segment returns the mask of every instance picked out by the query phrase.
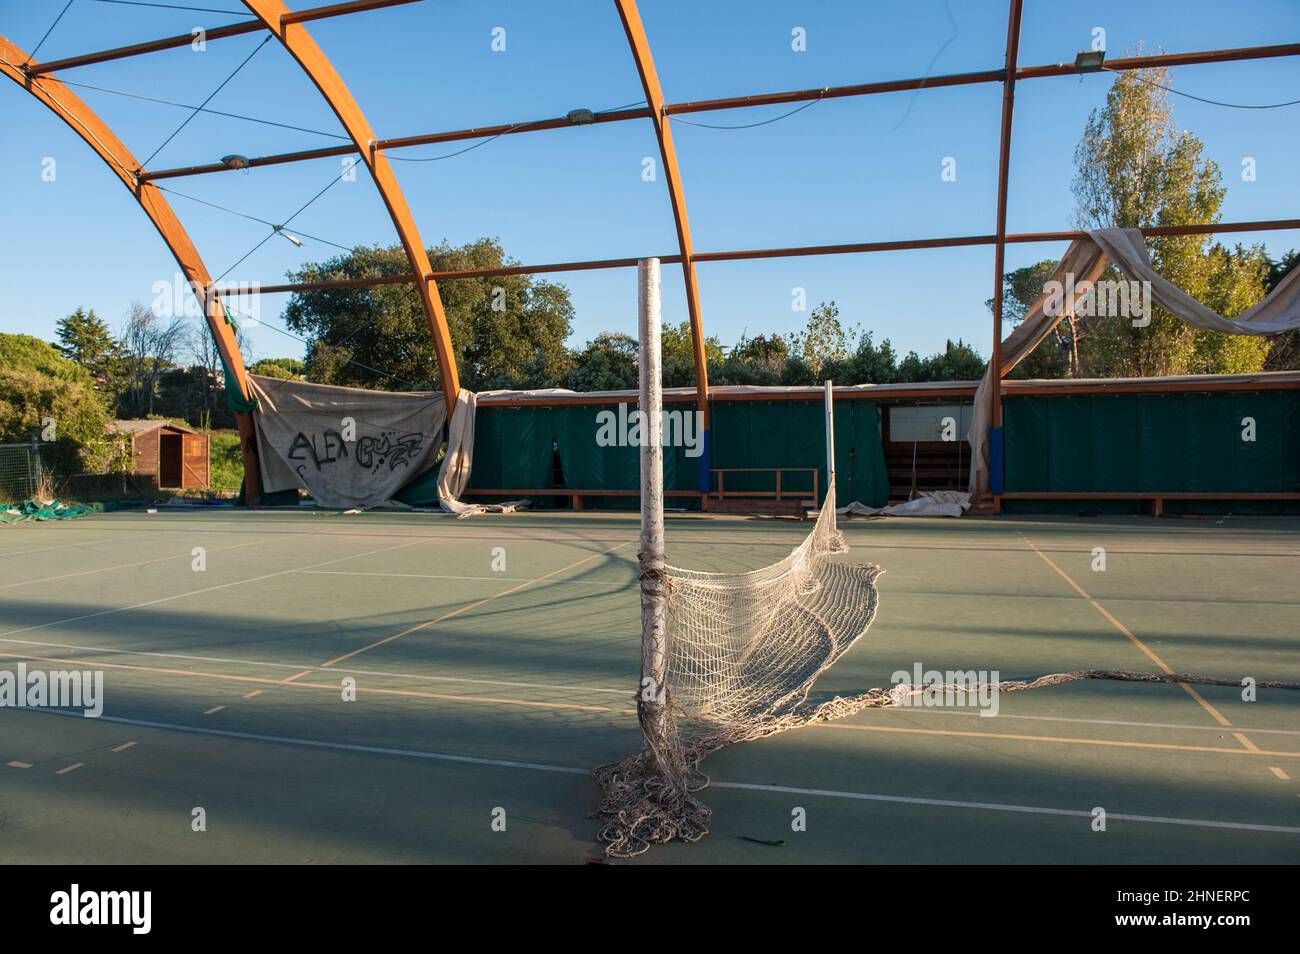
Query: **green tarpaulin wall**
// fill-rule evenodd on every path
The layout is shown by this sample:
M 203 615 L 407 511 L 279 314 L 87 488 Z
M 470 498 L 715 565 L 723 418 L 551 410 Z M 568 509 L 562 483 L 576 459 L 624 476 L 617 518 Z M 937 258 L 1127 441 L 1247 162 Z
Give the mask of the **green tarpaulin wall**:
M 618 415 L 618 404 L 539 407 L 479 407 L 476 418 L 474 459 L 470 487 L 474 489 L 530 490 L 554 487 L 552 468 L 553 443 L 559 454 L 566 487 L 587 490 L 612 489 L 636 491 L 640 483 L 637 446 L 598 447 L 596 440 L 598 429 L 597 415 L 606 410 Z M 712 405 L 713 467 L 819 467 L 819 488 L 825 488 L 824 410 L 820 400 L 788 401 L 715 401 Z M 857 500 L 874 507 L 886 504 L 888 484 L 881 442 L 879 411 L 873 401 L 838 401 L 836 405 L 836 464 L 842 502 Z M 698 457 L 688 457 L 684 446 L 667 447 L 664 459 L 666 490 L 695 490 L 698 486 Z M 727 482 L 728 489 L 772 489 L 772 475 L 735 476 Z M 583 507 L 636 509 L 636 497 L 588 498 Z M 783 483 L 783 488 L 811 490 L 811 475 L 804 476 L 802 483 L 792 474 Z M 686 506 L 690 498 L 668 498 L 668 506 Z M 671 404 L 669 410 L 691 411 L 690 404 Z
M 818 490 L 824 495 L 827 480 L 824 406 L 822 401 L 752 401 L 713 402 L 713 468 L 818 467 Z M 837 496 L 841 505 L 855 500 L 877 508 L 887 503 L 888 482 L 881 438 L 880 412 L 875 401 L 840 400 L 835 403 L 835 428 Z M 726 475 L 726 490 L 771 491 L 774 487 L 774 474 Z M 811 491 L 811 474 L 783 475 L 783 489 Z
M 1004 401 L 1005 487 L 1006 492 L 1300 492 L 1300 391 L 1280 391 L 1007 397 Z M 1004 508 L 1013 512 L 1143 512 L 1150 504 L 1121 501 L 1004 501 Z M 1166 511 L 1258 513 L 1297 512 L 1295 501 L 1166 501 Z M 1243 418 L 1255 419 L 1255 441 L 1243 440 Z

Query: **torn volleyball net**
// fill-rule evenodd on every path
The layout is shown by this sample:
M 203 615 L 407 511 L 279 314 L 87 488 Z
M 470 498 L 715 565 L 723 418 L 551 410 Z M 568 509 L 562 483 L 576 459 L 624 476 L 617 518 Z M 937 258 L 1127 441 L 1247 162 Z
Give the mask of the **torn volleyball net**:
M 787 557 L 772 566 L 736 574 L 700 572 L 668 566 L 642 572 L 661 574 L 649 582 L 663 591 L 667 655 L 665 684 L 644 683 L 636 704 L 645 742 L 642 752 L 620 762 L 600 766 L 593 772 L 604 793 L 598 815 L 604 822 L 599 835 L 611 857 L 628 857 L 675 838 L 693 842 L 706 834 L 710 812 L 693 794 L 708 783 L 697 767 L 706 755 L 725 746 L 762 737 L 815 720 L 819 708 L 806 700 L 813 683 L 866 632 L 876 614 L 878 566 L 835 562 L 830 557 L 848 550 L 836 525 L 835 489 L 832 481 L 812 532 Z
M 879 567 L 839 559 L 849 549 L 837 526 L 832 386 L 825 382 L 827 495 L 811 532 L 786 558 L 768 567 L 740 573 L 711 573 L 673 567 L 666 562 L 664 534 L 659 261 L 651 258 L 638 264 L 641 445 L 641 503 L 640 566 L 642 677 L 635 704 L 644 742 L 639 753 L 592 770 L 601 791 L 599 837 L 609 858 L 633 857 L 655 844 L 674 840 L 697 841 L 707 834 L 711 812 L 695 795 L 709 783 L 699 763 L 715 750 L 809 724 L 847 717 L 863 710 L 908 704 L 913 696 L 981 691 L 1016 692 L 1090 679 L 1241 686 L 1241 680 L 1165 672 L 1148 673 L 1114 669 L 1089 669 L 979 685 L 911 684 L 872 689 L 818 703 L 808 700 L 813 684 L 865 634 L 877 612 Z M 1256 682 L 1257 688 L 1300 689 L 1297 683 Z
M 698 572 L 664 565 L 658 579 L 644 580 L 663 589 L 667 640 L 666 683 L 656 701 L 646 693 L 656 687 L 644 685 L 636 700 L 644 741 L 642 751 L 621 761 L 599 766 L 592 772 L 601 789 L 598 838 L 610 858 L 634 857 L 655 844 L 678 840 L 695 842 L 707 835 L 711 812 L 695 795 L 710 781 L 698 766 L 707 755 L 730 745 L 758 739 L 801 726 L 844 718 L 867 709 L 901 706 L 927 694 L 961 698 L 976 691 L 1017 692 L 1091 679 L 1242 687 L 1242 680 L 1178 673 L 1155 673 L 1113 669 L 1080 670 L 985 684 L 900 684 L 818 702 L 808 700 L 813 685 L 869 628 L 877 612 L 879 566 L 831 560 L 849 549 L 836 525 L 834 481 L 812 531 L 786 558 L 767 568 L 736 574 Z M 1259 681 L 1258 689 L 1300 689 L 1300 683 Z

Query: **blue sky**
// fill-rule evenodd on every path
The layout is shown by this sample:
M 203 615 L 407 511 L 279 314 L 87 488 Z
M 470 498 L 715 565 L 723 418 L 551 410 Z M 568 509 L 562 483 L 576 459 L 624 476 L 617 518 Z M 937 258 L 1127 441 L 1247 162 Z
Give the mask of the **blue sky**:
M 732 131 L 674 126 L 697 251 L 990 233 L 994 225 L 1000 85 L 985 85 L 824 101 L 770 126 Z M 560 116 L 574 107 L 605 109 L 639 101 L 641 90 L 614 5 L 606 0 L 430 0 L 310 25 L 382 137 Z M 815 3 L 642 0 L 641 9 L 668 100 L 679 101 L 1001 67 L 1006 28 L 1006 0 L 821 0 Z M 642 182 L 641 159 L 657 153 L 649 120 L 508 136 L 447 161 L 394 163 L 427 245 L 497 236 L 513 258 L 532 263 L 674 253 L 675 235 L 664 181 Z M 8 83 L 0 88 L 0 123 L 6 147 L 0 182 L 7 238 L 0 262 L 0 330 L 53 338 L 56 320 L 78 306 L 92 308 L 116 327 L 132 301 L 151 302 L 154 284 L 177 272 L 169 253 L 127 192 L 74 133 L 36 101 Z M 926 354 L 960 335 L 988 354 L 993 251 L 985 247 L 700 265 L 704 326 L 729 346 L 742 334 L 795 331 L 807 317 L 791 308 L 792 288 L 805 287 L 810 305 L 833 298 L 846 321 Z M 1099 0 L 1087 5 L 1025 0 L 1021 65 L 1070 61 L 1102 26 L 1112 57 L 1137 47 L 1175 52 L 1290 42 L 1300 35 L 1300 4 L 1290 0 Z M 1072 228 L 1071 158 L 1089 110 L 1101 103 L 1111 79 L 1105 74 L 1026 81 L 1017 86 L 1008 227 L 1012 232 Z M 1175 121 L 1201 138 L 1228 185 L 1224 221 L 1296 217 L 1300 212 L 1300 109 L 1226 110 L 1175 96 Z M 63 72 L 62 79 L 198 105 L 263 39 L 251 35 Z M 338 134 L 338 122 L 284 50 L 272 41 L 222 90 L 209 107 Z M 49 60 L 246 18 L 77 0 L 38 54 Z M 339 159 L 171 180 L 171 188 L 276 222 L 338 175 Z M 336 144 L 339 139 L 200 114 L 149 165 L 158 168 Z M 1300 60 L 1282 59 L 1183 67 L 1173 72 L 1175 88 L 1229 102 L 1266 103 L 1300 98 Z M 293 225 L 342 245 L 396 241 L 392 225 L 363 168 L 354 182 L 340 182 Z M 575 303 L 574 344 L 605 330 L 635 331 L 635 277 L 632 269 L 558 275 Z M 265 227 L 175 196 L 172 203 L 214 275 L 225 270 L 266 234 Z M 148 156 L 189 113 L 184 110 L 77 88 L 139 157 Z M 302 249 L 275 238 L 231 273 L 229 279 L 276 283 L 300 263 L 334 255 L 332 247 L 308 240 Z M 30 52 L 64 3 L 0 0 L 0 33 Z M 255 356 L 301 355 L 301 345 L 265 327 L 251 331 Z M 782 106 L 686 116 L 718 125 L 754 122 L 790 111 Z M 665 321 L 686 317 L 679 269 L 665 271 Z M 1063 245 L 1010 246 L 1008 269 L 1060 254 Z M 1300 244 L 1296 231 L 1252 235 L 1276 256 Z M 407 158 L 444 155 L 468 143 L 395 151 Z M 181 4 L 239 11 L 236 0 L 173 0 Z M 287 297 L 266 296 L 263 315 L 274 324 Z M 506 28 L 506 52 L 490 50 L 493 27 Z M 807 51 L 791 51 L 792 28 L 806 29 Z M 1257 181 L 1241 181 L 1245 156 L 1256 159 Z M 941 163 L 956 158 L 957 181 L 941 181 Z M 55 182 L 41 180 L 44 158 L 58 162 Z

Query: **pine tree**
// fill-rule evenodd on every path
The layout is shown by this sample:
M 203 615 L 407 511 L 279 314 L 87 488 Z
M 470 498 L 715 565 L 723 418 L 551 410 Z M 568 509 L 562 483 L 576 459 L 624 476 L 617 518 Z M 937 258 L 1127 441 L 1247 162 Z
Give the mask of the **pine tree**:
M 57 322 L 58 345 L 57 349 L 64 357 L 76 362 L 86 369 L 101 388 L 108 382 L 117 353 L 117 345 L 106 323 L 99 318 L 92 308 L 88 313 L 79 306 L 75 311 Z

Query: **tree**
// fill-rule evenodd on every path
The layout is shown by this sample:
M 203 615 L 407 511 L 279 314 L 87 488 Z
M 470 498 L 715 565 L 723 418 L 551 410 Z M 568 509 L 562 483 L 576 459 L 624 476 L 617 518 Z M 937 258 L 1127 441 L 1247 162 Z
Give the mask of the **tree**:
M 751 338 L 743 335 L 718 366 L 710 365 L 710 381 L 723 385 L 775 385 L 779 383 L 789 358 L 789 347 L 785 338 L 775 334 L 769 336 L 761 335 Z
M 163 317 L 137 302 L 132 304 L 125 321 L 119 342 L 126 379 L 126 391 L 119 398 L 119 403 L 127 413 L 136 416 L 147 416 L 154 413 L 159 380 L 164 370 L 172 364 L 185 337 L 186 324 L 183 316 Z
M 42 462 L 60 474 L 104 467 L 111 449 L 107 431 L 108 417 L 102 401 L 95 393 L 89 373 L 79 365 L 62 357 L 52 346 L 29 336 L 0 333 L 0 441 L 26 442 L 36 438 L 45 440 Z
M 1010 373 L 1016 377 L 1047 378 L 1076 377 L 1081 375 L 1080 354 L 1081 320 L 1070 313 L 1061 324 Z M 1006 273 L 1003 278 L 1003 333 L 1021 324 L 1036 300 L 1041 296 L 1057 265 L 1056 261 L 1046 260 Z M 988 299 L 985 304 L 992 312 L 993 300 Z
M 217 344 L 205 322 L 200 321 L 189 329 L 187 343 L 195 370 L 199 378 L 198 419 L 195 423 L 202 428 L 207 429 L 213 426 L 214 410 L 218 407 L 217 395 L 224 390 L 223 371 Z
M 1200 139 L 1174 125 L 1167 91 L 1170 81 L 1167 68 L 1117 73 L 1101 110 L 1092 110 L 1075 153 L 1076 174 L 1072 186 L 1076 201 L 1076 219 L 1081 228 L 1166 226 L 1217 223 L 1225 193 L 1218 165 L 1203 157 Z M 1127 319 L 1106 317 L 1079 319 L 1084 329 L 1077 337 L 1093 339 L 1075 367 L 1084 366 L 1089 374 L 1153 376 L 1183 373 L 1215 373 L 1261 369 L 1269 347 L 1267 339 L 1226 334 L 1190 327 L 1160 307 L 1153 305 L 1150 325 L 1135 329 Z M 1151 241 L 1151 263 L 1161 275 L 1214 309 L 1232 317 L 1263 297 L 1263 247 L 1227 249 L 1203 235 L 1158 237 Z M 1110 269 L 1103 278 L 1117 278 Z
M 825 378 L 824 373 L 831 365 L 842 362 L 848 357 L 850 339 L 858 334 L 857 327 L 846 331 L 839 319 L 839 311 L 835 301 L 820 303 L 811 313 L 804 329 L 790 335 L 788 340 L 790 353 L 812 376 L 814 382 Z
M 621 333 L 604 332 L 593 339 L 575 359 L 575 365 L 568 377 L 566 386 L 577 391 L 596 391 L 634 389 L 639 386 L 638 365 L 638 343 L 636 339 Z
M 884 339 L 879 346 L 874 345 L 871 332 L 861 334 L 857 350 L 843 363 L 842 369 L 836 369 L 829 377 L 846 384 L 882 384 L 895 382 L 898 376 L 897 356 L 889 339 Z
M 946 340 L 945 351 L 921 359 L 916 352 L 911 352 L 899 363 L 898 380 L 905 382 L 948 381 L 965 381 L 976 380 L 982 377 L 987 367 L 986 363 L 970 345 L 959 339 L 955 342 Z
M 253 364 L 249 369 L 251 373 L 263 376 L 287 380 L 294 380 L 302 378 L 306 368 L 305 362 L 301 360 L 292 358 L 264 358 Z
M 669 387 L 693 387 L 696 382 L 694 358 L 694 342 L 689 319 L 676 326 L 668 325 L 663 327 L 661 337 L 661 353 L 663 385 Z M 705 337 L 704 344 L 706 368 L 710 368 L 721 364 L 725 358 L 720 341 L 716 336 Z
M 1265 364 L 1265 370 L 1271 371 L 1292 370 L 1300 370 L 1300 331 L 1289 331 L 1272 338 L 1272 346 Z M 1271 293 L 1283 279 L 1300 265 L 1300 250 L 1292 250 L 1275 261 L 1269 260 L 1265 284 L 1266 290 Z
M 325 383 L 390 390 L 439 388 L 440 376 L 432 337 L 417 293 L 410 282 L 369 287 L 295 293 L 284 313 L 287 326 L 308 338 L 306 369 L 309 379 Z M 445 281 L 438 285 L 463 386 L 473 390 L 510 386 L 532 375 L 533 386 L 560 385 L 567 358 L 565 342 L 571 331 L 573 308 L 566 287 L 521 274 Z M 359 248 L 326 261 L 307 265 L 290 276 L 295 282 L 407 274 L 410 265 L 399 246 Z M 496 269 L 509 265 L 500 242 L 484 238 L 455 249 L 446 244 L 428 250 L 434 271 Z M 552 374 L 552 378 L 538 383 L 537 374 Z
M 80 307 L 56 324 L 59 343 L 56 347 L 61 355 L 85 368 L 100 388 L 108 388 L 117 354 L 117 347 L 107 324 L 98 317 L 92 308 L 88 313 Z

